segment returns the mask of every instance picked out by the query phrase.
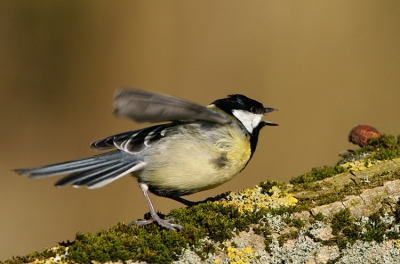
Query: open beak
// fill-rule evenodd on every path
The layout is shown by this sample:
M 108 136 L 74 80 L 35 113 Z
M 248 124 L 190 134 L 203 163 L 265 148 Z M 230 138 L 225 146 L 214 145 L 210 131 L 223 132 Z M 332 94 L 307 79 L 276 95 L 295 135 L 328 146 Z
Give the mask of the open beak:
M 275 108 L 271 108 L 268 107 L 264 108 L 264 114 L 275 111 L 277 111 L 279 110 Z
M 269 113 L 274 111 L 278 111 L 279 110 L 275 108 L 271 108 L 267 107 L 265 108 L 264 109 L 264 114 Z M 271 122 L 265 121 L 263 121 L 263 125 L 272 126 L 278 126 L 279 124 Z

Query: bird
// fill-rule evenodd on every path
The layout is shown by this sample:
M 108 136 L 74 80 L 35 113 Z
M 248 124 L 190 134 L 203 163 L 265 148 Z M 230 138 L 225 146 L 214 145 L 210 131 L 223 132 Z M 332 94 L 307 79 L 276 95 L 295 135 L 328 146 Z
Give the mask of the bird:
M 189 206 L 195 203 L 181 197 L 187 195 L 214 188 L 230 180 L 247 166 L 256 149 L 260 130 L 265 126 L 277 126 L 277 123 L 262 120 L 264 115 L 278 109 L 268 107 L 264 107 L 262 103 L 240 94 L 233 94 L 205 106 L 172 96 L 147 90 L 132 88 L 118 88 L 113 96 L 114 113 L 117 117 L 128 118 L 140 123 L 160 123 L 145 128 L 113 135 L 97 140 L 90 145 L 92 149 L 99 151 L 109 151 L 91 157 L 43 166 L 14 170 L 21 175 L 26 175 L 30 178 L 40 178 L 68 174 L 56 182 L 55 186 L 71 185 L 75 187 L 85 186 L 90 189 L 100 188 L 128 174 L 136 178 L 150 211 L 150 219 L 132 221 L 130 225 L 143 226 L 154 222 L 166 229 L 181 230 L 183 226 L 175 223 L 175 219 L 162 219 L 156 212 L 149 196 L 149 192 L 158 196 L 170 198 Z

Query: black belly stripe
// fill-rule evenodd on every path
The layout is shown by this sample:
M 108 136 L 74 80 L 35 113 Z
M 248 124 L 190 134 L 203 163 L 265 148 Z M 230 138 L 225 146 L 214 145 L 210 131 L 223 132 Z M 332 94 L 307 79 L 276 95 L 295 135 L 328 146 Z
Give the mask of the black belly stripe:
M 228 163 L 227 154 L 228 153 L 224 152 L 216 159 L 212 161 L 216 164 L 217 168 L 221 168 L 227 165 Z

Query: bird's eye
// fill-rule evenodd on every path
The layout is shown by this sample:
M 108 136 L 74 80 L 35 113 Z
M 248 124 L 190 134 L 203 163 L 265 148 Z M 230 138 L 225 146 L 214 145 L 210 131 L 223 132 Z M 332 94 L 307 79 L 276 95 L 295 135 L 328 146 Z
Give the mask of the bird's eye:
M 254 114 L 258 113 L 257 112 L 257 107 L 254 106 L 250 108 L 250 111 Z

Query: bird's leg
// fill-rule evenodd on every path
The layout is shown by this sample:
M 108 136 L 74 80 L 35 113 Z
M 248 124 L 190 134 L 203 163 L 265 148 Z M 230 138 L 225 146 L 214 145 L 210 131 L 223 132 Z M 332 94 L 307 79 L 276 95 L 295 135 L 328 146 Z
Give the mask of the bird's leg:
M 176 220 L 172 218 L 164 220 L 159 217 L 156 212 L 153 206 L 149 196 L 148 193 L 148 187 L 147 185 L 143 183 L 139 183 L 139 185 L 142 191 L 148 205 L 149 209 L 150 209 L 151 219 L 147 220 L 141 220 L 133 221 L 128 225 L 130 226 L 135 225 L 139 226 L 146 225 L 151 223 L 156 222 L 161 226 L 165 228 L 174 230 L 179 229 L 179 230 L 183 229 L 183 226 L 176 224 L 172 223 Z

